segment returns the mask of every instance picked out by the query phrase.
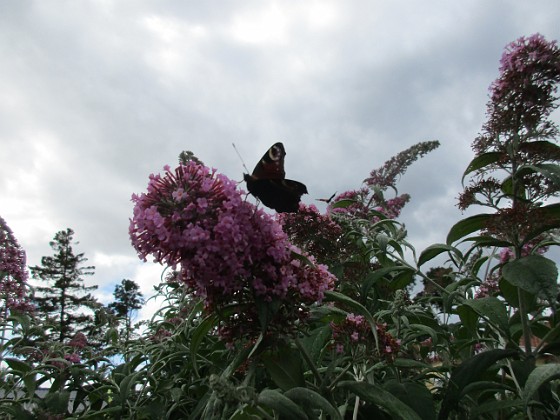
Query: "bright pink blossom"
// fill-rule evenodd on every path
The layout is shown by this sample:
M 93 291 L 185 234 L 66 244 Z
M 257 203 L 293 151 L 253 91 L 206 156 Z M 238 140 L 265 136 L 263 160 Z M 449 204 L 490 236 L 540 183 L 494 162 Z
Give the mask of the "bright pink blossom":
M 230 322 L 258 322 L 255 301 L 271 302 L 278 299 L 288 301 L 293 305 L 310 304 L 323 299 L 324 291 L 333 288 L 334 278 L 323 265 L 311 266 L 293 258 L 293 252 L 300 252 L 290 244 L 280 224 L 269 215 L 245 200 L 243 192 L 237 189 L 237 183 L 209 168 L 192 161 L 173 170 L 167 167 L 164 174 L 151 175 L 146 194 L 133 195 L 132 200 L 135 204 L 129 230 L 132 243 L 141 258 L 152 255 L 156 261 L 174 267 L 180 266 L 181 279 L 190 291 L 205 299 L 206 307 L 218 309 L 232 304 L 249 305 L 243 319 L 231 317 Z M 237 333 L 251 335 L 246 326 L 239 326 Z M 223 336 L 234 335 L 226 328 L 221 330 Z

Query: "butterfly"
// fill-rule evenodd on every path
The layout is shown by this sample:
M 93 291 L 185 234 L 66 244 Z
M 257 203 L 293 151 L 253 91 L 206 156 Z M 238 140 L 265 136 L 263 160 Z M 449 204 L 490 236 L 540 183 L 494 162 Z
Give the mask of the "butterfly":
M 247 187 L 250 193 L 257 198 L 266 206 L 280 212 L 298 212 L 299 204 L 302 195 L 308 193 L 306 186 L 302 183 L 293 180 L 285 179 L 284 160 L 286 153 L 282 143 L 278 142 L 273 145 L 264 155 L 255 167 L 251 175 L 244 173 L 244 179 L 247 183 Z
M 330 198 L 326 199 L 321 199 L 323 198 L 317 199 L 317 201 L 321 201 L 326 203 L 328 204 L 332 201 L 336 194 L 336 191 Z

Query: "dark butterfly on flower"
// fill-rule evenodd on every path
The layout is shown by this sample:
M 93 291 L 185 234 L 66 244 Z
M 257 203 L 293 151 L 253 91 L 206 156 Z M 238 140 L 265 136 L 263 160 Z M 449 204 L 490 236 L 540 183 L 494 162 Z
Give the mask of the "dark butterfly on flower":
M 299 204 L 302 195 L 307 193 L 307 189 L 304 184 L 293 180 L 285 179 L 284 160 L 286 153 L 283 144 L 279 142 L 273 145 L 264 155 L 254 169 L 252 175 L 244 174 L 244 179 L 247 183 L 247 187 L 250 193 L 257 198 L 266 206 L 280 212 L 298 212 Z

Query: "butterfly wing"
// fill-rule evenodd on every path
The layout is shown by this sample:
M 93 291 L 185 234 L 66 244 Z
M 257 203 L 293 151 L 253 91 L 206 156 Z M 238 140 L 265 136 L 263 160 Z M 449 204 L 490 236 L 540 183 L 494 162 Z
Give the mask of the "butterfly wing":
M 256 197 L 266 206 L 280 212 L 298 212 L 299 204 L 302 195 L 308 192 L 305 185 L 297 181 L 289 180 L 285 179 L 284 158 L 286 154 L 283 144 L 279 142 L 273 145 L 264 155 L 258 163 L 253 171 L 252 175 L 244 174 L 244 180 L 246 181 L 249 192 Z
M 258 162 L 253 171 L 252 176 L 258 179 L 285 179 L 284 162 L 284 158 L 286 154 L 283 144 L 279 142 L 273 145 L 263 156 L 259 162 Z
M 259 199 L 264 205 L 275 210 L 280 213 L 283 212 L 297 212 L 299 208 L 299 203 L 302 195 L 307 193 L 307 189 L 305 185 L 297 181 L 285 179 L 281 180 L 273 179 L 250 179 L 245 178 L 249 192 Z

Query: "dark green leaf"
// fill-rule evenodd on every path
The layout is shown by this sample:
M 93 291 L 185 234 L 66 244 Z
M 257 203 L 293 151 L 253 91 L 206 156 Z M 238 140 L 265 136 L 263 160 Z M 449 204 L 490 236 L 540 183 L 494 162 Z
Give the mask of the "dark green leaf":
M 509 335 L 509 326 L 506 306 L 498 298 L 492 297 L 484 297 L 486 298 L 472 299 L 465 300 L 463 306 L 467 306 L 471 308 L 479 315 L 486 319 L 496 327 L 500 329 L 503 334 Z
M 435 244 L 426 248 L 420 255 L 418 261 L 418 267 L 431 260 L 442 253 L 446 252 L 450 252 L 456 254 L 462 260 L 462 253 L 456 248 L 452 246 L 445 244 Z
M 447 419 L 452 410 L 456 408 L 462 396 L 464 388 L 471 383 L 478 380 L 482 374 L 498 361 L 508 357 L 512 357 L 518 355 L 518 351 L 513 349 L 494 349 L 476 355 L 460 364 L 457 368 L 454 369 L 451 375 L 445 396 L 444 397 L 438 419 L 442 420 Z
M 469 164 L 462 177 L 462 183 L 465 177 L 469 174 L 475 171 L 497 162 L 506 155 L 501 152 L 489 152 L 484 154 L 476 156 Z
M 493 400 L 474 407 L 470 413 L 472 418 L 480 418 L 482 415 L 487 414 L 493 415 L 497 413 L 506 413 L 510 411 L 519 412 L 523 407 L 523 402 L 517 398 L 513 400 Z M 513 418 L 510 414 L 506 418 Z
M 513 260 L 504 265 L 502 269 L 502 274 L 505 280 L 525 291 L 548 300 L 549 303 L 555 302 L 558 291 L 557 280 L 558 276 L 558 272 L 555 262 L 541 255 L 530 255 L 516 260 Z
M 461 321 L 461 325 L 466 329 L 471 337 L 475 336 L 478 329 L 478 324 L 479 314 L 475 311 L 470 306 L 464 305 L 459 305 L 456 310 L 457 314 L 458 314 Z
M 258 404 L 261 404 L 274 410 L 283 417 L 290 419 L 298 419 L 307 420 L 308 418 L 304 410 L 303 410 L 295 403 L 290 399 L 278 391 L 274 390 L 264 389 L 258 396 L 257 400 Z
M 390 380 L 384 385 L 384 389 L 402 401 L 410 407 L 424 420 L 432 420 L 436 418 L 436 414 L 432 395 L 425 385 L 413 382 L 404 382 L 400 383 L 395 380 Z
M 365 401 L 376 405 L 383 408 L 387 412 L 395 419 L 412 420 L 423 420 L 412 408 L 384 389 L 377 385 L 364 382 L 348 381 L 339 382 L 339 388 L 346 389 L 355 394 Z
M 447 237 L 446 243 L 449 245 L 459 240 L 472 233 L 480 230 L 484 228 L 489 220 L 493 215 L 491 214 L 480 214 L 478 215 L 472 216 L 462 220 L 455 224 L 450 230 Z
M 197 326 L 192 334 L 191 345 L 191 360 L 195 373 L 198 374 L 197 361 L 198 348 L 202 341 L 206 336 L 211 329 L 218 324 L 218 320 L 217 316 L 213 314 L 207 317 Z
M 341 417 L 337 409 L 330 404 L 323 396 L 312 390 L 301 387 L 297 387 L 288 391 L 283 394 L 300 406 L 312 407 L 321 410 L 332 419 L 340 419 Z
M 305 382 L 303 374 L 301 357 L 299 353 L 293 349 L 285 347 L 277 351 L 262 354 L 261 357 L 267 371 L 276 385 L 285 391 L 297 387 L 303 386 Z
M 356 200 L 348 199 L 341 199 L 343 200 L 339 200 L 331 204 L 331 209 L 342 208 L 346 208 L 358 202 Z
M 554 363 L 556 364 L 548 364 L 536 367 L 531 373 L 526 381 L 525 386 L 523 392 L 523 399 L 526 407 L 532 397 L 539 388 L 544 384 L 554 379 L 560 378 L 560 364 Z
M 556 187 L 560 186 L 560 166 L 555 164 L 539 164 L 537 165 L 528 165 L 527 167 L 539 173 L 550 180 Z
M 44 401 L 46 407 L 51 414 L 64 414 L 67 412 L 69 399 L 70 397 L 70 392 L 66 391 L 57 391 L 59 392 L 49 393 L 45 396 Z
M 5 358 L 7 359 L 3 359 L 13 372 L 14 373 L 20 375 L 18 376 L 22 376 L 27 373 L 31 370 L 31 366 L 27 363 L 21 360 L 13 358 Z

